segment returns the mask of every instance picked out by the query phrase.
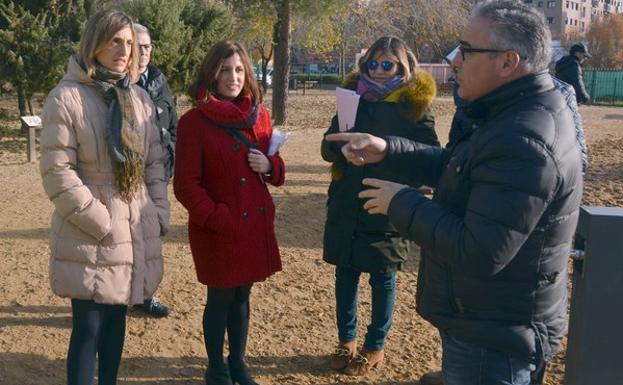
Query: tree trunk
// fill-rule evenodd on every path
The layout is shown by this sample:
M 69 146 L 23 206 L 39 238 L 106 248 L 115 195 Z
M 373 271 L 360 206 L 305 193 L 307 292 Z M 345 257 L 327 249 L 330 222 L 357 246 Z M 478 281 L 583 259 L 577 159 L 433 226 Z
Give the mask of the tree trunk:
M 95 1 L 97 0 L 85 0 L 84 3 L 84 8 L 87 20 L 96 12 L 96 6 Z
M 21 85 L 17 85 L 16 88 L 18 99 L 18 107 L 20 116 L 27 116 L 28 114 L 26 104 L 26 98 L 25 93 Z
M 287 114 L 286 110 L 288 93 L 287 90 L 289 79 L 290 45 L 290 0 L 282 0 L 278 12 L 278 37 L 275 52 L 273 79 L 273 88 L 272 111 L 273 119 L 275 125 L 285 125 L 287 118 Z
M 262 81 L 261 84 L 264 92 L 265 94 L 268 88 L 267 77 L 267 68 L 269 59 L 264 57 L 263 54 L 261 58 L 261 63 Z
M 345 59 L 345 45 L 343 42 L 340 44 L 339 53 L 339 69 L 341 77 L 342 82 L 344 82 L 346 75 L 346 71 L 345 64 L 346 66 Z
M 33 116 L 34 115 L 32 105 L 32 97 L 27 97 L 26 100 L 27 100 L 27 104 L 29 112 L 29 115 Z

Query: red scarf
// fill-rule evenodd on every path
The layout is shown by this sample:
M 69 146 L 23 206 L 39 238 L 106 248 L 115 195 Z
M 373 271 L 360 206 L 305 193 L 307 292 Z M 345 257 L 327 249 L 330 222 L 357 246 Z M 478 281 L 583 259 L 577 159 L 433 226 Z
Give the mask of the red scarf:
M 204 116 L 216 125 L 227 128 L 242 129 L 251 127 L 256 123 L 259 110 L 259 105 L 253 102 L 252 94 L 248 93 L 242 94 L 232 101 L 227 101 L 219 99 L 210 93 L 206 101 L 203 100 L 207 97 L 205 89 L 199 89 L 197 96 L 197 106 Z

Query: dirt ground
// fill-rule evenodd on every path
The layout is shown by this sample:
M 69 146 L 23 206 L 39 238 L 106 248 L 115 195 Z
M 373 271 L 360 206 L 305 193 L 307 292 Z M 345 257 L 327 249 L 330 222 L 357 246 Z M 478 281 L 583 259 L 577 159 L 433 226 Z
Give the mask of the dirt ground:
M 398 278 L 398 297 L 394 324 L 387 341 L 385 367 L 367 379 L 346 376 L 327 369 L 326 356 L 333 350 L 337 337 L 334 321 L 333 268 L 322 261 L 322 235 L 325 213 L 325 196 L 329 180 L 328 166 L 319 155 L 320 139 L 335 110 L 332 92 L 312 90 L 306 95 L 292 93 L 289 97 L 289 122 L 285 129 L 291 133 L 282 153 L 287 166 L 286 185 L 272 190 L 277 209 L 276 228 L 285 270 L 253 288 L 251 328 L 248 347 L 248 364 L 261 385 L 292 384 L 349 384 L 416 384 L 421 374 L 440 365 L 441 352 L 437 331 L 416 314 L 414 300 L 417 266 L 413 258 Z M 69 300 L 56 297 L 50 291 L 47 278 L 48 258 L 47 236 L 52 206 L 42 189 L 37 163 L 26 164 L 25 140 L 19 134 L 18 124 L 5 118 L 15 114 L 12 102 L 1 104 L 0 138 L 0 385 L 65 384 L 65 359 L 71 327 Z M 169 192 L 172 204 L 171 229 L 165 240 L 165 277 L 156 295 L 174 310 L 170 318 L 155 320 L 130 311 L 119 385 L 201 385 L 207 358 L 202 341 L 201 319 L 207 290 L 196 281 L 187 239 L 186 212 Z M 584 202 L 589 205 L 623 206 L 623 108 L 583 106 L 581 110 L 585 121 L 591 165 L 586 181 Z M 439 137 L 445 142 L 453 110 L 451 100 L 439 98 L 435 104 Z M 562 351 L 549 367 L 546 385 L 561 385 L 564 371 L 564 355 Z M 362 280 L 359 335 L 363 336 L 369 315 L 370 298 L 366 280 Z

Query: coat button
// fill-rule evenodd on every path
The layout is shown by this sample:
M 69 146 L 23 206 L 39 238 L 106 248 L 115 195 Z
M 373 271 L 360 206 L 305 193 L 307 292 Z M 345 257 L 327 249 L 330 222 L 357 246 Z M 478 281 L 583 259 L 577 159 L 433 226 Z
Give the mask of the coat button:
M 248 212 L 243 212 L 242 217 L 243 215 L 243 219 L 248 219 L 249 215 Z
M 260 214 L 263 215 L 265 214 L 265 209 L 264 207 L 260 207 L 259 210 Z
M 460 173 L 462 169 L 460 165 L 456 167 L 456 173 Z
M 240 147 L 238 143 L 233 143 L 231 147 L 234 152 L 239 150 Z
M 245 177 L 241 177 L 239 181 L 241 185 L 244 185 L 247 181 Z

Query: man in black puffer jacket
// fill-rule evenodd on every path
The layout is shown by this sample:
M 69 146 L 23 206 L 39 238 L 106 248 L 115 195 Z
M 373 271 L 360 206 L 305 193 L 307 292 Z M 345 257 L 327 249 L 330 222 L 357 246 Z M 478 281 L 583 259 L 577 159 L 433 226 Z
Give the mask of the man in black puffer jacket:
M 589 102 L 590 96 L 584 86 L 582 65 L 586 60 L 586 59 L 591 57 L 585 45 L 581 43 L 573 45 L 570 49 L 568 56 L 565 56 L 556 62 L 555 69 L 557 78 L 573 86 L 575 90 L 578 105 L 579 104 Z
M 152 49 L 153 47 L 150 35 L 148 29 L 143 25 L 136 23 L 134 25 L 135 33 L 139 48 L 139 72 L 141 75 L 137 84 L 146 90 L 154 104 L 156 112 L 156 120 L 160 134 L 161 143 L 167 155 L 165 162 L 165 176 L 168 182 L 172 175 L 174 163 L 176 132 L 178 120 L 176 109 L 166 78 L 156 66 L 150 63 Z M 143 304 L 135 305 L 135 309 L 155 317 L 167 317 L 171 312 L 170 308 L 162 303 L 155 297 L 145 300 Z
M 167 180 L 171 178 L 173 171 L 175 151 L 176 132 L 177 128 L 178 118 L 175 104 L 165 76 L 154 64 L 150 63 L 151 54 L 153 47 L 149 33 L 147 28 L 139 24 L 134 24 L 137 38 L 139 42 L 139 72 L 141 76 L 138 83 L 141 87 L 147 91 L 156 108 L 156 112 L 157 122 L 161 138 L 161 142 L 167 154 L 167 158 L 165 162 L 165 172 Z
M 354 164 L 375 163 L 404 177 L 409 175 L 413 185 L 422 184 L 436 187 L 434 198 L 430 200 L 415 189 L 391 182 L 369 179 L 362 182 L 375 188 L 361 191 L 365 209 L 374 214 L 386 214 L 393 225 L 406 237 L 415 241 L 423 248 L 418 278 L 417 311 L 440 330 L 443 349 L 442 373 L 445 385 L 476 384 L 529 384 L 531 374 L 558 351 L 567 328 L 566 309 L 567 262 L 582 195 L 582 169 L 572 113 L 546 70 L 551 54 L 551 35 L 539 13 L 521 3 L 510 0 L 487 0 L 477 4 L 461 37 L 461 54 L 454 59 L 460 97 L 469 101 L 463 110 L 472 123 L 470 129 L 449 148 L 441 149 L 395 137 L 380 138 L 361 133 L 328 135 L 325 140 L 348 141 L 341 149 L 346 158 Z

